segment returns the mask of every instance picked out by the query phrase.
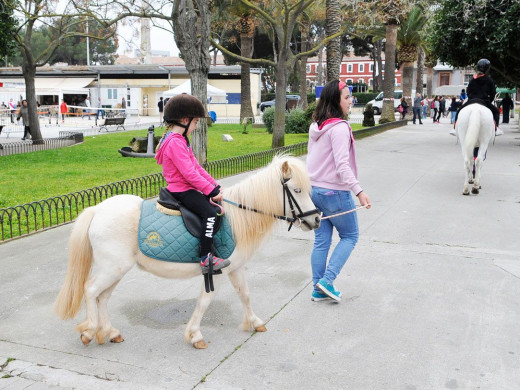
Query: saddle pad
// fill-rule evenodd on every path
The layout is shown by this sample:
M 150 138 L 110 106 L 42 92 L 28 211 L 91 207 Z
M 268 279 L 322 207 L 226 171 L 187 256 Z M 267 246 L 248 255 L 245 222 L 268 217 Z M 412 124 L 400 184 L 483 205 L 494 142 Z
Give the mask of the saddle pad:
M 200 262 L 199 249 L 200 240 L 189 233 L 184 224 L 181 216 L 173 216 L 164 214 L 157 210 L 155 201 L 143 201 L 141 208 L 141 213 L 138 231 L 138 241 L 140 250 L 145 256 L 159 260 L 170 262 L 193 263 Z M 230 257 L 236 247 L 230 225 L 225 216 L 223 216 L 221 227 L 214 237 L 215 255 L 225 259 Z

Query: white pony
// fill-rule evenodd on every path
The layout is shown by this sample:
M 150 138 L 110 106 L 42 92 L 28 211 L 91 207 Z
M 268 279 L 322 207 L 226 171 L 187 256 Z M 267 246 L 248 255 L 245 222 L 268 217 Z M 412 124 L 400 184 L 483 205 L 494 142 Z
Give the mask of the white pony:
M 72 318 L 77 314 L 84 296 L 86 305 L 86 320 L 76 327 L 84 345 L 88 345 L 96 335 L 98 344 L 103 344 L 107 338 L 113 343 L 125 341 L 118 330 L 111 325 L 108 313 L 107 302 L 113 290 L 125 274 L 136 264 L 146 271 L 165 278 L 189 278 L 202 275 L 200 265 L 196 263 L 171 263 L 148 258 L 141 253 L 138 247 L 137 234 L 142 198 L 131 195 L 118 195 L 86 209 L 82 212 L 75 223 L 70 237 L 68 270 L 64 284 L 55 302 L 55 311 L 63 319 Z M 236 243 L 236 249 L 230 259 L 232 264 L 222 271 L 227 274 L 239 296 L 245 311 L 241 328 L 246 330 L 267 331 L 263 321 L 255 315 L 250 304 L 250 297 L 245 275 L 244 265 L 258 247 L 266 234 L 271 231 L 276 220 L 273 216 L 296 217 L 300 227 L 307 231 L 319 227 L 320 217 L 310 197 L 311 186 L 304 162 L 294 157 L 278 156 L 268 166 L 238 184 L 226 189 L 224 193 L 225 198 L 255 209 L 260 212 L 246 211 L 234 206 L 224 204 L 225 212 L 230 223 Z M 185 339 L 196 348 L 207 348 L 200 329 L 200 322 L 213 297 L 213 293 L 206 293 L 202 287 L 196 307 L 185 329 Z
M 473 183 L 472 194 L 479 194 L 481 175 L 481 168 L 490 141 L 494 134 L 494 122 L 492 112 L 486 107 L 476 103 L 464 107 L 459 113 L 456 125 L 456 132 L 461 145 L 464 160 L 465 176 L 463 195 L 469 195 L 470 187 Z M 478 155 L 474 161 L 473 152 L 475 147 L 479 147 Z M 473 166 L 475 166 L 475 174 L 473 178 Z

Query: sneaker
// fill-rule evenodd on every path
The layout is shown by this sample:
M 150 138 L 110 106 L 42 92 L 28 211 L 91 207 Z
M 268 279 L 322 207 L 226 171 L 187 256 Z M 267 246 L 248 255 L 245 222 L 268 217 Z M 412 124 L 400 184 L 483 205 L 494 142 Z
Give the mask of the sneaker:
M 317 302 L 330 299 L 329 296 L 321 292 L 322 291 L 313 290 L 312 294 L 311 295 L 311 300 Z
M 335 289 L 333 285 L 328 283 L 322 278 L 316 285 L 316 287 L 322 291 L 325 294 L 331 298 L 339 302 L 341 299 L 341 293 Z
M 457 136 L 456 135 L 455 129 L 452 128 L 452 130 L 451 128 L 449 134 L 453 136 Z
M 504 133 L 501 129 L 497 127 L 495 131 L 495 136 L 499 136 L 504 134 Z
M 209 272 L 209 261 L 212 261 L 213 265 L 213 271 L 217 271 L 222 269 L 230 265 L 230 263 L 229 259 L 222 259 L 209 253 L 201 258 L 201 263 L 202 273 L 205 274 Z

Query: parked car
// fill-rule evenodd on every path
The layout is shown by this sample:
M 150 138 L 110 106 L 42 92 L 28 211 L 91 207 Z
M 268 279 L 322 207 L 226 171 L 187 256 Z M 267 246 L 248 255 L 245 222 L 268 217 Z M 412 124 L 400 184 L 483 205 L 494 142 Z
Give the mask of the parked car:
M 376 98 L 368 102 L 367 104 L 372 104 L 373 110 L 374 110 L 374 114 L 377 115 L 381 114 L 382 110 L 383 100 L 383 92 L 380 92 L 376 97 Z M 401 90 L 395 90 L 394 93 L 394 111 L 397 111 L 397 107 L 398 107 L 400 103 L 400 99 L 401 99 L 403 95 L 403 91 Z M 412 96 L 416 95 L 415 94 L 415 91 L 413 91 Z
M 291 109 L 293 108 L 299 103 L 300 99 L 301 99 L 299 95 L 286 95 L 287 102 L 286 103 L 286 109 Z M 275 105 L 275 99 L 273 99 L 273 100 L 261 102 L 259 106 L 259 110 L 262 112 L 266 109 L 270 107 L 274 107 Z

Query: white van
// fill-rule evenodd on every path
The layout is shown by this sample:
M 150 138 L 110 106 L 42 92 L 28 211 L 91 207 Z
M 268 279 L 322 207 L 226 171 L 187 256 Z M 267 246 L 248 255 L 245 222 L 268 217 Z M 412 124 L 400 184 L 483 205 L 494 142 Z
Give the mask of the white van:
M 383 100 L 383 92 L 380 92 L 376 97 L 375 99 L 368 102 L 367 104 L 372 104 L 373 110 L 374 110 L 374 114 L 377 115 L 381 114 L 382 110 Z M 401 90 L 395 90 L 394 93 L 394 111 L 397 111 L 397 107 L 398 107 L 400 103 L 400 99 L 401 99 L 403 95 L 403 91 Z M 412 93 L 412 96 L 414 96 L 414 93 Z

